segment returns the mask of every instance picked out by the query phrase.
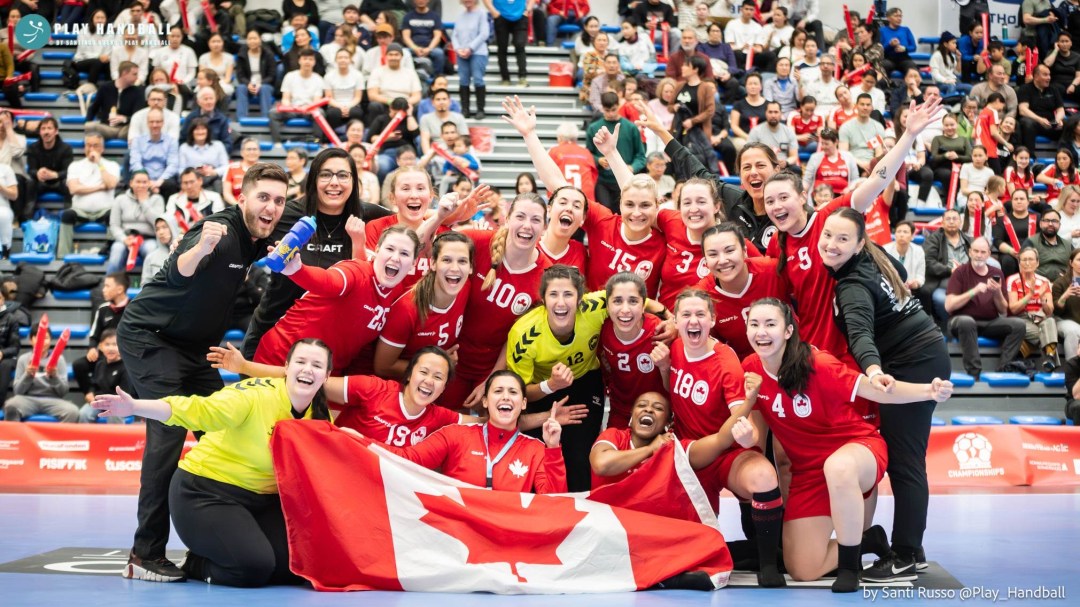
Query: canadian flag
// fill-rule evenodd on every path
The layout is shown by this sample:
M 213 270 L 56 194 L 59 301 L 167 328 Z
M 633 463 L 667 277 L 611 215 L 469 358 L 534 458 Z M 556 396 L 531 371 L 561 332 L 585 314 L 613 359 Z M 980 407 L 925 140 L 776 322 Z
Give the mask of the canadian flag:
M 536 495 L 483 489 L 450 479 L 393 455 L 372 441 L 349 434 L 327 423 L 289 419 L 275 426 L 271 446 L 288 533 L 291 569 L 321 590 L 396 590 L 438 592 L 488 592 L 500 594 L 554 594 L 616 592 L 645 589 L 684 571 L 707 571 L 717 589 L 727 584 L 733 561 L 717 527 L 608 505 L 634 493 L 619 485 L 630 481 L 681 487 L 676 462 L 681 455 L 686 470 L 690 469 L 681 450 L 667 449 L 653 458 L 651 475 L 641 470 L 606 491 L 609 504 L 577 496 Z M 684 504 L 694 500 L 685 491 L 671 499 L 676 512 L 694 519 L 704 514 Z M 704 518 L 715 521 L 710 509 Z

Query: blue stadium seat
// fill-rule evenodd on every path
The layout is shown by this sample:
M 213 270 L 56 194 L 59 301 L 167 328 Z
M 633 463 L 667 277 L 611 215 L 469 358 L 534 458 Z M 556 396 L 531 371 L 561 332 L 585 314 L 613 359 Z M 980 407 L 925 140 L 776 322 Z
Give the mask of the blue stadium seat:
M 454 22 L 448 22 L 444 21 L 442 25 L 444 29 L 449 30 L 453 30 L 455 26 Z
M 951 425 L 960 425 L 964 426 L 979 425 L 1003 425 L 1004 423 L 1001 419 L 992 416 L 978 415 L 962 415 L 958 416 L 954 416 L 951 420 Z
M 41 57 L 46 60 L 52 60 L 61 61 L 73 59 L 75 54 L 73 51 L 41 51 Z
M 59 98 L 59 93 L 39 92 L 26 92 L 23 97 L 24 101 L 47 102 L 56 102 Z M 28 118 L 29 120 L 33 120 L 33 118 Z
M 580 25 L 574 24 L 562 24 L 558 26 L 557 31 L 560 34 L 574 34 L 579 33 L 582 29 Z
M 258 117 L 254 118 L 250 117 L 246 117 L 239 120 L 241 126 L 254 126 L 269 127 L 269 117 Z
M 10 257 L 10 261 L 15 264 L 24 261 L 31 264 L 47 265 L 55 259 L 55 255 L 50 253 L 46 254 L 23 252 L 18 253 L 13 253 Z
M 64 202 L 63 196 L 58 193 L 54 192 L 46 192 L 39 195 L 38 202 Z
M 54 299 L 62 301 L 90 301 L 91 294 L 90 290 L 66 291 L 54 291 L 52 293 Z M 66 257 L 64 261 L 68 261 Z
M 600 31 L 610 34 L 617 34 L 621 33 L 621 27 L 618 25 L 601 25 Z
M 929 61 L 931 57 L 931 53 L 910 53 L 909 56 L 912 60 L 917 61 Z
M 912 240 L 915 244 L 922 245 L 925 239 L 924 235 L 920 233 L 920 234 L 915 235 L 912 239 Z
M 575 44 L 573 40 L 565 40 L 561 42 L 561 47 L 565 50 L 571 50 L 575 48 Z
M 260 150 L 265 152 L 273 149 L 273 141 L 259 141 Z
M 930 45 L 936 47 L 940 42 L 940 37 L 921 37 L 917 39 L 918 44 L 925 44 Z
M 133 288 L 135 287 L 127 289 L 127 294 L 129 298 L 134 298 L 141 292 L 141 288 Z
M 1031 190 L 1035 193 L 1045 193 L 1048 189 L 1046 184 L 1040 183 L 1035 183 Z
M 800 152 L 798 156 L 800 161 L 803 162 L 807 162 L 812 154 L 809 152 Z
M 741 183 L 741 179 L 737 176 L 733 175 L 734 176 L 721 176 L 719 180 L 725 183 L 734 185 L 738 185 Z
M 129 416 L 124 419 L 124 424 L 132 424 L 135 420 L 135 416 Z M 103 418 L 99 417 L 96 421 L 99 423 L 108 423 L 108 418 Z
M 78 96 L 75 92 L 66 94 L 66 98 L 70 101 L 74 103 L 78 103 Z M 92 93 L 86 100 L 91 101 L 96 97 L 96 93 Z M 85 74 L 80 74 L 80 78 L 84 78 L 88 76 Z
M 1045 144 L 1049 145 L 1056 144 L 1057 142 L 1049 138 L 1042 136 L 1036 136 L 1035 140 L 1037 144 Z
M 1065 377 L 1064 373 L 1039 373 L 1034 376 L 1035 381 L 1041 382 L 1045 387 L 1052 388 L 1063 388 L 1065 385 Z
M 992 372 L 985 372 L 981 374 L 981 379 L 994 388 L 1016 388 L 1020 387 L 1027 388 L 1030 384 L 1030 380 L 1026 375 L 1018 373 Z
M 975 380 L 973 376 L 966 373 L 957 372 L 953 371 L 951 375 L 950 380 L 955 387 L 962 387 L 966 388 L 974 386 Z
M 90 265 L 98 265 L 103 264 L 107 261 L 107 256 L 103 254 L 73 253 L 66 256 L 62 259 L 66 262 L 78 263 Z
M 980 348 L 991 348 L 1000 347 L 1000 341 L 993 339 L 985 337 L 978 337 L 977 343 Z
M 49 329 L 49 333 L 54 339 L 59 337 L 65 329 L 71 329 L 71 339 L 82 339 L 89 335 L 90 329 L 90 325 L 61 324 L 57 324 L 50 324 Z M 20 338 L 28 338 L 30 334 L 30 327 L 20 327 L 19 332 Z
M 1016 46 L 1017 42 L 1017 40 L 1013 39 L 1003 39 L 999 41 L 1004 45 L 1002 46 L 1004 46 L 1008 48 L 1012 48 Z
M 110 139 L 105 141 L 105 149 L 127 149 L 128 145 L 127 141 L 123 139 Z
M 78 225 L 74 228 L 74 232 L 80 234 L 103 234 L 108 233 L 108 227 L 104 224 L 93 222 Z
M 323 145 L 317 143 L 305 142 L 293 142 L 287 141 L 283 143 L 284 150 L 288 151 L 294 149 L 303 149 L 310 152 L 316 152 L 322 149 Z
M 35 414 L 37 415 L 32 415 L 23 420 L 29 422 L 54 423 L 58 423 L 59 422 L 58 418 L 50 415 L 40 414 Z
M 225 341 L 243 341 L 245 334 L 245 330 L 241 329 L 230 329 L 225 333 L 224 338 Z
M 945 209 L 939 208 L 923 207 L 925 208 L 911 208 L 910 211 L 917 217 L 935 217 L 944 215 Z
M 945 420 L 942 419 L 935 416 L 936 417 L 932 417 L 931 423 L 932 427 L 935 426 L 943 426 L 947 425 L 945 421 Z
M 1062 419 L 1056 417 L 1037 415 L 1017 415 L 1009 418 L 1009 423 L 1016 425 L 1028 425 L 1057 426 L 1062 425 Z
M 81 125 L 85 124 L 86 120 L 85 116 L 75 115 L 69 115 L 65 116 L 60 116 L 58 121 L 62 124 L 70 124 Z
M 219 373 L 222 379 L 226 383 L 234 383 L 240 381 L 240 375 L 223 369 L 219 369 Z
M 40 76 L 41 80 L 63 80 L 63 75 L 61 71 L 49 70 L 40 70 Z
M 293 118 L 286 121 L 284 125 L 291 127 L 309 127 L 312 125 L 312 121 L 308 118 Z

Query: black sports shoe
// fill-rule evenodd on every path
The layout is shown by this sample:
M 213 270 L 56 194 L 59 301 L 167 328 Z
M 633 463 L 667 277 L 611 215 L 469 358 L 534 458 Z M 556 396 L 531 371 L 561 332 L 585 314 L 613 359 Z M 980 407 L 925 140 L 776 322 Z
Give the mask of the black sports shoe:
M 205 572 L 205 567 L 206 559 L 193 553 L 189 550 L 187 552 L 184 560 L 180 566 L 181 571 L 184 573 L 187 579 L 203 581 L 209 583 L 209 579 Z
M 156 582 L 186 582 L 186 576 L 178 567 L 164 556 L 153 560 L 144 559 L 130 552 L 128 562 L 122 573 L 123 578 Z
M 926 560 L 925 552 L 924 548 L 920 546 L 917 550 L 915 556 L 916 568 L 918 572 L 925 572 L 928 568 L 928 564 Z
M 703 571 L 692 571 L 679 574 L 665 580 L 653 587 L 653 589 L 669 589 L 710 591 L 717 589 L 708 574 Z
M 894 552 L 885 557 L 877 560 L 869 567 L 863 570 L 861 574 L 861 581 L 875 583 L 888 583 L 904 581 L 914 581 L 918 578 L 915 559 L 905 560 Z

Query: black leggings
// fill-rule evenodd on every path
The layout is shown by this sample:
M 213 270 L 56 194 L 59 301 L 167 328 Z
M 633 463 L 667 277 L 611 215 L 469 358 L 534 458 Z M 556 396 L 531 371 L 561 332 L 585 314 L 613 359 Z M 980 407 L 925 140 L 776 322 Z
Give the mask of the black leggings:
M 258 587 L 270 584 L 297 584 L 301 580 L 290 571 L 286 527 L 278 494 L 258 494 L 236 486 L 178 470 L 172 479 L 169 491 L 169 503 L 173 521 L 179 536 L 192 554 L 205 560 L 198 573 L 212 584 L 241 587 Z
M 926 526 L 929 492 L 926 470 L 926 455 L 932 416 L 937 403 L 931 400 L 899 405 L 880 404 L 881 434 L 886 441 L 889 459 L 887 468 L 894 496 L 894 516 L 892 538 L 892 547 L 910 553 L 921 547 Z M 883 359 L 882 370 L 898 380 L 916 383 L 929 383 L 935 378 L 948 379 L 951 368 L 949 355 L 940 333 L 935 331 L 936 338 L 924 341 L 919 335 L 911 340 L 912 347 L 910 352 Z
M 604 387 L 601 372 L 598 368 L 574 379 L 570 387 L 555 392 L 538 401 L 528 403 L 526 413 L 535 413 L 549 411 L 553 404 L 564 397 L 569 396 L 567 405 L 584 404 L 588 406 L 587 416 L 581 423 L 562 427 L 561 443 L 567 472 L 568 488 L 571 492 L 589 491 L 591 482 L 591 469 L 589 457 L 593 444 L 600 433 L 604 409 Z M 542 427 L 526 432 L 530 435 L 538 438 L 542 438 Z
M 510 80 L 510 74 L 508 64 L 508 45 L 512 33 L 518 72 L 518 77 L 523 80 L 526 76 L 526 51 L 528 23 L 527 17 L 523 17 L 516 21 L 510 21 L 502 17 L 494 19 L 494 26 L 498 55 L 498 60 L 501 80 Z

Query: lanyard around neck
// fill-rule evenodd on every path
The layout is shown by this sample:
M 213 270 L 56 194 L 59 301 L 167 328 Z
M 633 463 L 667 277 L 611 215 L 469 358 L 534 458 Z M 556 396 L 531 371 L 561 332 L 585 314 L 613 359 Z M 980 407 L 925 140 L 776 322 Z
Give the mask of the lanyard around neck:
M 489 424 L 484 424 L 483 429 L 483 440 L 484 444 L 486 472 L 485 477 L 485 487 L 489 489 L 493 489 L 493 468 L 507 453 L 513 445 L 520 434 L 516 429 L 509 440 L 492 461 L 490 455 L 488 439 L 488 432 Z

